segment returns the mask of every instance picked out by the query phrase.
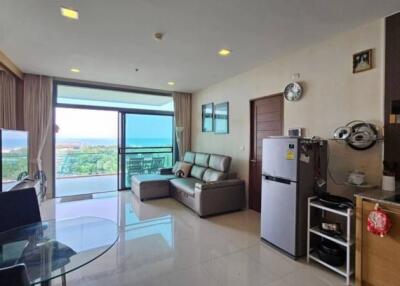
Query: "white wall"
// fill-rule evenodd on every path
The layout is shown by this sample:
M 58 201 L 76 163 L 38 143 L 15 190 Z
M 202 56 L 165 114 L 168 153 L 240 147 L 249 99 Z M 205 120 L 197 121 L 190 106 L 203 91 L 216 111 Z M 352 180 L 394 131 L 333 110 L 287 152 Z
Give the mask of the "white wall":
M 284 104 L 284 130 L 290 127 L 305 127 L 307 136 L 318 136 L 331 139 L 334 129 L 356 119 L 369 121 L 382 126 L 383 118 L 383 79 L 384 23 L 381 19 L 342 34 L 272 62 L 209 87 L 194 94 L 192 110 L 192 142 L 193 150 L 230 155 L 233 159 L 233 171 L 237 172 L 241 178 L 248 180 L 248 169 L 250 133 L 250 100 L 257 98 L 282 92 L 283 88 L 291 79 L 292 73 L 300 73 L 305 89 L 304 97 L 298 102 Z M 335 178 L 343 181 L 348 172 L 356 168 L 365 171 L 369 182 L 379 184 L 382 171 L 382 142 L 368 151 L 355 151 L 340 143 L 330 142 L 330 168 Z M 201 132 L 201 105 L 210 102 L 218 103 L 229 100 L 230 108 L 230 135 L 221 135 Z M 357 74 L 352 74 L 352 54 L 370 48 L 374 48 L 375 69 Z M 350 195 L 353 191 L 351 187 L 337 186 L 329 182 L 330 191 Z M 232 57 L 241 56 L 233 53 Z

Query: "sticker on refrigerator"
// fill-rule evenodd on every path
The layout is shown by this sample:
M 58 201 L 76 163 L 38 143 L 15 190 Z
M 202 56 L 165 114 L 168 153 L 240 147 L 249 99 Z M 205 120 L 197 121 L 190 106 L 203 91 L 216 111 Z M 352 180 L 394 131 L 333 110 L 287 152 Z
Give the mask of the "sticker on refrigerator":
M 288 149 L 286 155 L 286 160 L 295 160 L 295 151 L 292 149 Z

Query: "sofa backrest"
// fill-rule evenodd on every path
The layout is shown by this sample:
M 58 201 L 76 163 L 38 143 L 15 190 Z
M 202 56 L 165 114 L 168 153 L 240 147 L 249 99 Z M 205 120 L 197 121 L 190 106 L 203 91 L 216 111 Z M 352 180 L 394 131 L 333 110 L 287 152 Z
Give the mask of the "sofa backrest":
M 210 154 L 209 164 L 209 168 L 211 168 L 221 172 L 228 173 L 230 168 L 231 161 L 231 157 L 227 156 L 212 154 L 211 156 Z
M 186 152 L 184 156 L 184 157 L 183 161 L 188 163 L 193 164 L 195 163 L 195 157 L 196 153 L 192 152 Z
M 195 165 L 207 168 L 209 164 L 210 154 L 202 153 L 196 153 L 195 160 Z
M 227 179 L 230 167 L 231 161 L 231 157 L 222 155 L 203 153 L 186 152 L 183 161 L 194 165 L 191 170 L 191 176 L 196 178 L 207 182 L 216 181 Z

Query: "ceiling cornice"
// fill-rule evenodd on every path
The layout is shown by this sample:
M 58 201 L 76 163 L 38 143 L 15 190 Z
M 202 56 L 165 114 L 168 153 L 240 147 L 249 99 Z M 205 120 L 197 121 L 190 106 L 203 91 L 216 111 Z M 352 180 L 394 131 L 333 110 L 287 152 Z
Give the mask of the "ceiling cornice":
M 17 77 L 21 79 L 23 79 L 24 74 L 23 73 L 18 67 L 18 66 L 13 63 L 0 49 L 0 64 L 10 72 Z

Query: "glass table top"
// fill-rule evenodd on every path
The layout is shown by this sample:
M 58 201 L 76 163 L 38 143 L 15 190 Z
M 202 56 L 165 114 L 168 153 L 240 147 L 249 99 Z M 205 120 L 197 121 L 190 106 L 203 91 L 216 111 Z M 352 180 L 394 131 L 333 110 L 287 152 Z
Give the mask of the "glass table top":
M 110 249 L 115 244 L 118 239 L 118 227 L 116 223 L 107 219 L 92 217 L 81 217 L 72 219 L 58 221 L 54 220 L 45 221 L 13 229 L 6 232 L 0 233 L 0 268 L 7 267 L 17 264 L 23 263 L 26 265 L 30 281 L 32 285 L 45 282 L 77 269 L 89 263 L 99 257 Z

